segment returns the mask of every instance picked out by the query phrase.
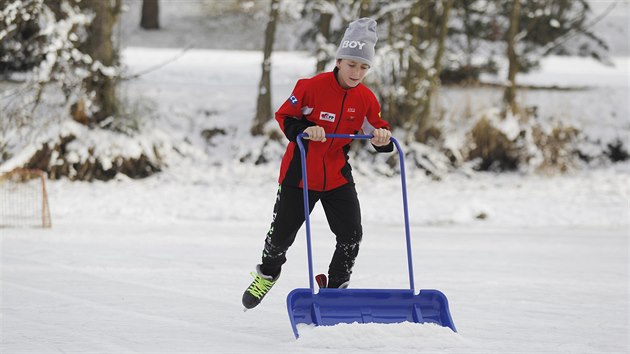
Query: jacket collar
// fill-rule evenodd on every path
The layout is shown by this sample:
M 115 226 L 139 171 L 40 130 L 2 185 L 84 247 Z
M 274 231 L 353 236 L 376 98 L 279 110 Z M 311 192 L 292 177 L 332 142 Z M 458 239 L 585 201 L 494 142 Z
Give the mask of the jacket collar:
M 329 72 L 329 80 L 331 85 L 335 91 L 340 93 L 343 94 L 348 93 L 360 86 L 362 83 L 353 88 L 345 89 L 341 86 L 338 80 L 338 73 L 339 69 L 336 67 L 332 70 L 334 71 Z

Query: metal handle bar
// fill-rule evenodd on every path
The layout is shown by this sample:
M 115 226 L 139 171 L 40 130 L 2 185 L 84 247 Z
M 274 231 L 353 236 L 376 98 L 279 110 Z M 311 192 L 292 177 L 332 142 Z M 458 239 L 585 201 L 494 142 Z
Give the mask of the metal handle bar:
M 312 292 L 314 293 L 314 278 L 312 260 L 310 220 L 308 193 L 308 188 L 306 160 L 306 156 L 303 139 L 308 137 L 307 133 L 302 133 L 297 136 L 296 140 L 300 150 L 301 160 L 303 189 L 304 209 L 305 214 L 306 234 L 309 273 L 309 284 Z M 401 146 L 395 138 L 391 137 L 390 139 L 396 147 L 399 155 L 402 190 L 404 219 L 406 238 L 407 256 L 408 264 L 410 289 L 415 293 L 410 232 L 409 222 L 405 167 L 404 162 L 404 155 Z M 326 134 L 325 138 L 371 139 L 374 135 L 344 134 Z

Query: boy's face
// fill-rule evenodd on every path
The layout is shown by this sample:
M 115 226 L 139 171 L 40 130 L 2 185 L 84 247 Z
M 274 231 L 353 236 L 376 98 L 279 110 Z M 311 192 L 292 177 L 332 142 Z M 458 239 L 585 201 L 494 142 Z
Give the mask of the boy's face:
M 367 74 L 369 70 L 370 66 L 367 64 L 352 60 L 344 59 L 339 59 L 336 64 L 338 71 L 338 79 L 341 86 L 345 89 L 353 88 L 357 86 L 364 78 Z

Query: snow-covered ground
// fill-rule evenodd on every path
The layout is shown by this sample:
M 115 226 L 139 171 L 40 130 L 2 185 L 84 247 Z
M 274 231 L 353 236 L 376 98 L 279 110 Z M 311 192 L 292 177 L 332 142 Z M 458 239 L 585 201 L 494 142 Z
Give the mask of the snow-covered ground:
M 244 313 L 239 299 L 260 256 L 263 239 L 269 225 L 276 189 L 277 163 L 257 165 L 229 160 L 260 142 L 246 134 L 253 115 L 260 53 L 192 50 L 169 65 L 127 83 L 122 90 L 131 99 L 152 107 L 154 120 L 146 125 L 175 141 L 189 140 L 187 157 L 170 156 L 171 164 L 165 172 L 137 182 L 123 178 L 105 183 L 54 181 L 47 184 L 54 223 L 51 230 L 1 229 L 1 302 L 0 353 L 379 353 L 628 353 L 628 263 L 630 163 L 574 171 L 564 176 L 505 174 L 449 174 L 438 182 L 425 177 L 423 172 L 410 166 L 408 180 L 416 287 L 440 289 L 447 295 L 458 333 L 432 325 L 405 324 L 383 325 L 344 325 L 301 329 L 301 339 L 294 340 L 284 302 L 290 289 L 308 286 L 303 230 L 291 251 L 281 279 L 259 308 Z M 351 285 L 357 288 L 406 288 L 407 280 L 399 178 L 371 172 L 366 164 L 358 164 L 357 183 L 363 211 L 365 235 Z M 583 113 L 588 100 L 597 100 L 614 112 L 587 129 L 594 134 L 628 136 L 627 104 L 596 89 L 578 101 L 571 99 L 573 91 L 539 102 L 546 112 L 558 105 Z M 274 104 L 284 101 L 297 78 L 309 75 L 313 61 L 303 54 L 283 53 L 274 57 Z M 315 271 L 325 271 L 334 243 L 320 207 L 313 214 Z M 139 72 L 179 53 L 175 50 L 129 48 L 123 57 L 131 72 Z M 207 147 L 198 134 L 202 129 L 223 128 L 228 134 Z M 544 74 L 545 84 L 563 75 L 550 69 Z M 600 82 L 609 68 L 591 66 Z M 627 73 L 627 66 L 610 75 L 612 82 Z M 478 94 L 479 99 L 491 100 L 492 95 Z M 627 90 L 623 83 L 610 91 Z M 579 66 L 579 59 L 565 63 Z
M 570 177 L 521 179 L 513 176 L 480 176 L 473 179 L 457 178 L 442 182 L 413 181 L 410 185 L 412 229 L 417 287 L 441 289 L 448 297 L 459 334 L 431 325 L 342 325 L 331 328 L 301 328 L 301 339 L 294 341 L 283 301 L 292 288 L 308 286 L 303 237 L 293 247 L 281 280 L 259 308 L 243 313 L 239 298 L 250 280 L 247 274 L 258 259 L 275 191 L 271 181 L 227 171 L 205 181 L 175 182 L 156 177 L 141 181 L 86 184 L 62 181 L 49 184 L 55 225 L 52 230 L 2 229 L 2 353 L 189 353 L 294 352 L 317 353 L 412 352 L 493 353 L 625 353 L 628 349 L 628 183 L 626 171 L 615 169 Z M 366 233 L 352 285 L 359 288 L 403 288 L 407 286 L 402 223 L 396 181 L 380 181 L 377 189 L 366 177 L 359 181 Z M 325 270 L 333 243 L 320 208 L 313 214 L 315 269 Z M 489 216 L 484 220 L 474 219 L 482 211 Z

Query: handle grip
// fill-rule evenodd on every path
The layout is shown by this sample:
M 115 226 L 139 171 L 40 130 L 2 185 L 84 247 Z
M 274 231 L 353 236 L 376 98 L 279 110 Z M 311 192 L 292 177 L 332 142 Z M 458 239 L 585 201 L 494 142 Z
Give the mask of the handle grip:
M 340 134 L 334 133 L 336 134 L 325 134 L 326 139 L 327 138 L 340 138 L 359 139 L 372 139 L 374 136 L 370 134 Z M 308 138 L 308 134 L 306 133 L 300 133 L 298 136 L 299 139 Z

